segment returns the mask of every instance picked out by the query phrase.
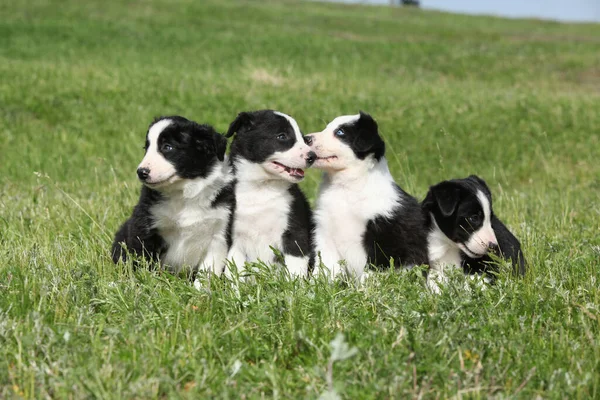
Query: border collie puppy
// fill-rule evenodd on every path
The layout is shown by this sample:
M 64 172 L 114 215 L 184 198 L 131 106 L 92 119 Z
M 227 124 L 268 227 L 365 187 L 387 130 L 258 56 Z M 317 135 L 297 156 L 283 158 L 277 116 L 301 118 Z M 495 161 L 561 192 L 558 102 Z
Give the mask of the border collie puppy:
M 525 259 L 522 253 L 519 241 L 493 213 L 491 192 L 485 182 L 474 174 L 467 178 L 444 181 L 431 187 L 422 204 L 428 231 L 428 254 L 430 266 L 428 285 L 434 292 L 439 292 L 438 282 L 445 282 L 447 279 L 444 272 L 447 268 L 462 268 L 467 275 L 481 274 L 497 270 L 488 252 L 512 261 L 516 274 L 525 275 Z M 493 275 L 485 278 L 493 281 Z
M 208 125 L 201 125 L 179 116 L 158 117 L 150 126 L 146 135 L 145 155 L 137 170 L 138 179 L 143 183 L 139 200 L 130 217 L 116 233 L 112 249 L 112 258 L 115 263 L 128 257 L 128 252 L 157 261 L 178 273 L 183 266 L 215 272 L 219 274 L 223 271 L 228 250 L 226 232 L 231 209 L 225 200 L 227 194 L 224 189 L 232 179 L 225 158 L 227 140 Z
M 229 230 L 231 245 L 227 259 L 243 269 L 246 262 L 261 261 L 267 263 L 283 261 L 292 277 L 307 275 L 312 253 L 311 246 L 312 214 L 308 203 L 297 183 L 304 178 L 304 168 L 310 167 L 317 157 L 306 144 L 296 121 L 288 115 L 272 110 L 262 110 L 251 112 L 241 112 L 231 124 L 226 136 L 230 137 L 235 134 L 230 147 L 230 162 L 235 178 L 232 186 L 235 199 Z M 279 250 L 285 260 L 276 260 L 273 249 Z
M 367 265 L 389 267 L 392 259 L 395 266 L 409 266 L 427 263 L 426 235 L 423 216 L 418 201 L 400 188 L 395 182 L 389 170 L 385 156 L 385 144 L 379 134 L 376 121 L 369 115 L 361 111 L 358 115 L 338 116 L 321 132 L 307 136 L 308 142 L 317 155 L 314 167 L 324 171 L 315 211 L 315 236 L 316 252 L 320 255 L 322 263 L 333 279 L 343 271 L 360 280 Z

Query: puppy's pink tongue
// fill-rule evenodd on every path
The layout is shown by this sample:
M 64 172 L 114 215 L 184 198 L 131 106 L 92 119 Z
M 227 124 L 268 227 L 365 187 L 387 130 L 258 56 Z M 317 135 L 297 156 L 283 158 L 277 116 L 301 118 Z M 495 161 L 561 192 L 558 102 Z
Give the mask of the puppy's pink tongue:
M 304 171 L 302 169 L 292 168 L 290 170 L 290 174 L 297 177 L 304 177 Z

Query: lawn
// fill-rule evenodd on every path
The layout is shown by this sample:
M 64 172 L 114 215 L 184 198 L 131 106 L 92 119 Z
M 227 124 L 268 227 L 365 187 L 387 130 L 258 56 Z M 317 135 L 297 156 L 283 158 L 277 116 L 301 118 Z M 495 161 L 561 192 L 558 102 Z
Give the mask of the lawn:
M 30 0 L 1 2 L 0 8 L 0 398 L 336 398 L 504 398 L 600 398 L 600 25 L 461 16 L 427 11 L 292 1 L 167 0 L 125 1 Z M 154 115 L 177 114 L 214 125 L 222 133 L 239 111 L 272 107 L 295 116 L 305 133 L 321 130 L 335 116 L 367 110 L 379 121 L 392 174 L 401 186 L 422 200 L 431 183 L 475 173 L 486 179 L 493 192 L 495 211 L 521 240 L 530 267 L 525 278 L 515 279 L 504 273 L 493 288 L 464 290 L 458 276 L 439 296 L 428 293 L 419 271 L 377 274 L 359 288 L 317 279 L 291 282 L 266 269 L 235 291 L 229 282 L 203 277 L 203 290 L 196 290 L 183 278 L 112 264 L 108 255 L 113 234 L 137 201 L 139 187 L 134 170 L 142 157 L 145 132 Z M 321 174 L 311 170 L 301 186 L 313 202 Z

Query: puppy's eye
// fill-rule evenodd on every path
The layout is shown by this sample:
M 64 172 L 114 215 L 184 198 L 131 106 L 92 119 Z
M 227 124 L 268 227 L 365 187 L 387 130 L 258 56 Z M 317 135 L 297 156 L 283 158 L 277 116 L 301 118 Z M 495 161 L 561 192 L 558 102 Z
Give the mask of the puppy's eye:
M 169 152 L 173 150 L 173 147 L 169 144 L 164 144 L 162 147 L 162 151 L 165 152 Z
M 339 129 L 334 132 L 335 136 L 336 136 L 340 137 L 345 135 L 345 133 L 343 129 Z
M 481 223 L 481 215 L 479 214 L 475 214 L 468 217 L 468 222 L 472 225 L 477 225 Z
M 283 133 L 279 133 L 281 134 L 278 134 L 276 138 L 279 140 L 284 140 L 286 139 L 286 135 Z

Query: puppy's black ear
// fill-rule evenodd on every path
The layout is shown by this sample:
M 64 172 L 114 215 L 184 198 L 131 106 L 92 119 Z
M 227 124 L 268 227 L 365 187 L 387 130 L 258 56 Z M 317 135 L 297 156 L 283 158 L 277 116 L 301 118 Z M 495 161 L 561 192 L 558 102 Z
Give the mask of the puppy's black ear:
M 455 211 L 460 199 L 460 187 L 454 183 L 446 181 L 430 187 L 430 193 L 437 204 L 443 216 L 446 217 L 451 216 Z
M 356 124 L 356 126 L 358 133 L 353 144 L 354 147 L 358 152 L 361 159 L 372 153 L 378 161 L 384 155 L 385 154 L 385 144 L 381 138 L 378 131 L 378 124 L 369 114 L 359 110 L 359 118 Z
M 252 125 L 252 120 L 251 115 L 247 112 L 242 112 L 238 114 L 235 120 L 231 123 L 225 136 L 227 138 L 231 137 L 236 133 L 241 131 L 245 128 Z
M 214 142 L 217 156 L 220 161 L 224 161 L 224 158 L 227 146 L 227 140 L 224 136 L 220 134 L 215 132 L 214 137 Z

